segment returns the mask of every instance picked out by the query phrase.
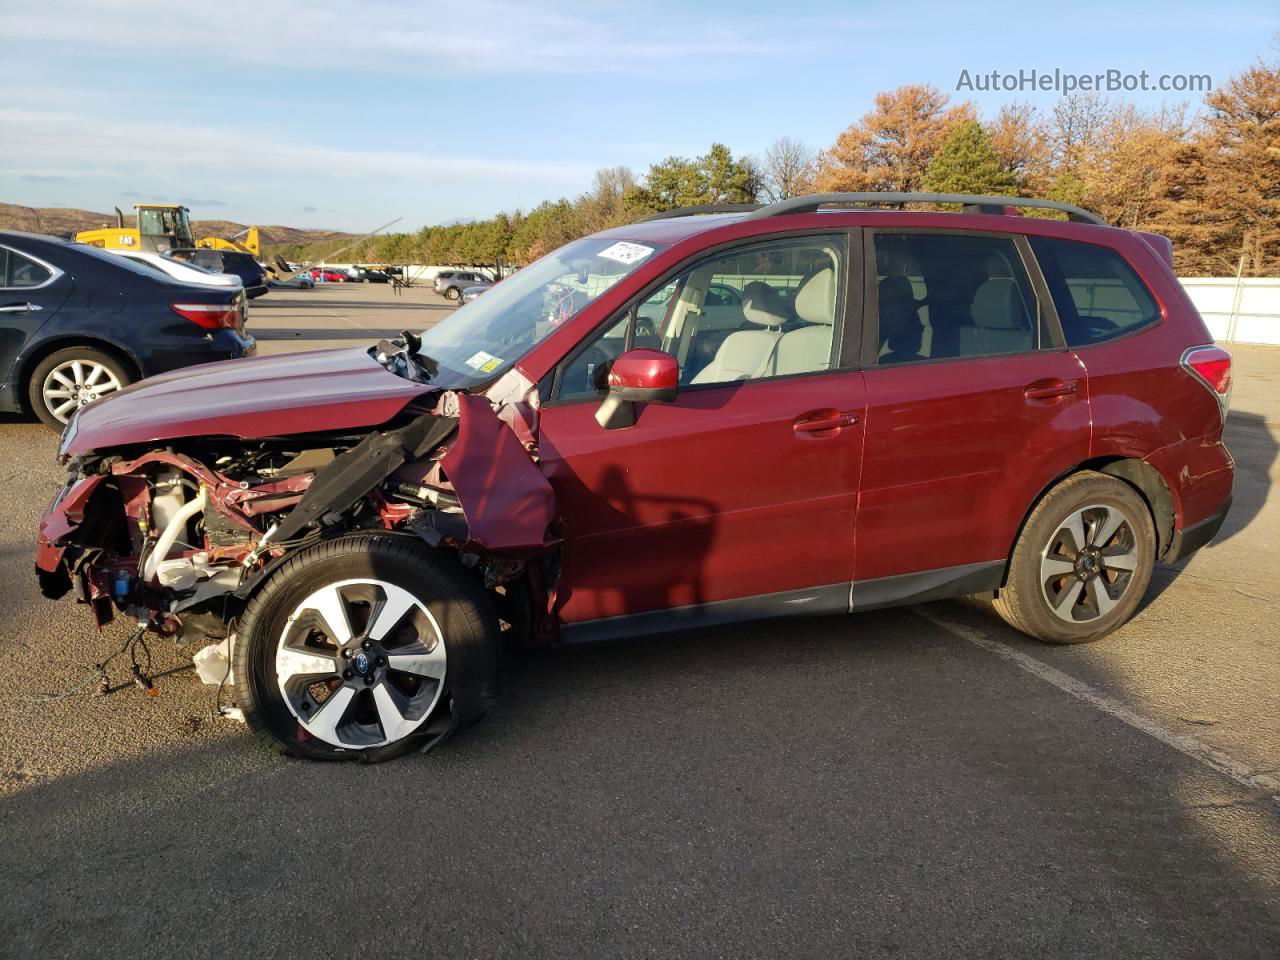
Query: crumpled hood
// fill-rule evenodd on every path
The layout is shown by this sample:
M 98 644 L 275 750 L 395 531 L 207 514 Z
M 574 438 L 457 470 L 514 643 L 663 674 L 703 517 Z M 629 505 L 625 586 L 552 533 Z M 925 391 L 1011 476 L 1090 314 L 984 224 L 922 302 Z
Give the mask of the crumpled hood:
M 83 408 L 62 452 L 71 455 L 123 445 L 207 435 L 249 438 L 376 426 L 390 419 L 415 397 L 439 389 L 438 385 L 414 383 L 387 371 L 361 347 L 232 360 L 190 367 L 153 377 Z

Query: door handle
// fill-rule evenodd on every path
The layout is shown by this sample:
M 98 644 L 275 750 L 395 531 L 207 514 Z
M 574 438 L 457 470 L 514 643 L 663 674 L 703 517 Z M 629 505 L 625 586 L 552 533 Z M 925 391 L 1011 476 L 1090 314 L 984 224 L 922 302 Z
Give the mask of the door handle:
M 37 312 L 44 308 L 38 304 L 26 303 L 13 304 L 0 307 L 0 313 L 14 313 Z
M 1036 381 L 1026 387 L 1024 391 L 1025 397 L 1029 400 L 1052 400 L 1066 397 L 1076 393 L 1077 387 L 1075 383 L 1067 382 L 1057 378 L 1050 378 Z
M 818 411 L 802 415 L 793 422 L 793 430 L 797 433 L 816 433 L 834 431 L 854 425 L 858 422 L 857 414 L 850 412 L 841 412 L 833 409 Z

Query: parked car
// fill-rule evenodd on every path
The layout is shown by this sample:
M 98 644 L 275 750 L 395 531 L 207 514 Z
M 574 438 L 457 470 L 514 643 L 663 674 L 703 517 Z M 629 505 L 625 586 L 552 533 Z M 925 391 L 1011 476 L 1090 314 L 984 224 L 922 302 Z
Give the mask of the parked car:
M 375 269 L 360 268 L 358 272 L 358 279 L 364 282 L 383 284 L 389 283 L 391 279 L 389 274 L 381 270 Z
M 0 233 L 0 410 L 32 413 L 59 431 L 77 410 L 141 378 L 213 360 L 233 359 L 253 354 L 255 343 L 244 331 L 245 297 L 240 285 L 181 283 L 156 269 L 95 248 L 50 237 L 14 232 Z
M 305 289 L 312 289 L 315 285 L 314 280 L 306 273 L 302 273 L 291 276 L 288 276 L 281 279 L 268 278 L 268 288 Z
M 438 274 L 433 281 L 434 292 L 454 301 L 460 300 L 464 289 L 470 286 L 485 286 L 492 285 L 493 281 L 485 275 L 470 271 L 447 270 Z
M 314 282 L 329 283 L 338 283 L 351 282 L 351 278 L 346 273 L 336 270 L 320 268 L 312 268 L 308 273 Z
M 1014 627 L 1051 644 L 1093 641 L 1121 627 L 1138 609 L 1157 561 L 1174 563 L 1210 541 L 1230 505 L 1234 465 L 1222 441 L 1232 360 L 1214 341 L 1172 272 L 1172 247 L 1163 237 L 1107 226 L 1090 212 L 1045 200 L 906 194 L 841 194 L 790 199 L 747 213 L 672 215 L 579 239 L 542 258 L 425 332 L 365 347 L 268 357 L 162 377 L 79 412 L 60 448 L 70 479 L 43 519 L 37 565 L 44 593 L 60 597 L 75 583 L 100 620 L 119 612 L 186 639 L 234 637 L 235 698 L 262 742 L 297 757 L 382 759 L 437 739 L 479 718 L 493 701 L 500 644 L 595 641 L 754 618 L 843 613 L 981 592 Z M 856 209 L 882 203 L 965 203 L 964 213 Z M 1052 208 L 1072 222 L 1001 215 L 1009 207 Z
M 160 272 L 180 282 L 235 288 L 243 288 L 242 278 L 234 274 L 215 272 L 195 264 L 175 259 L 162 254 L 143 251 L 135 251 L 104 248 L 106 252 L 122 257 L 135 263 Z
M 472 301 L 488 290 L 492 288 L 492 285 L 473 285 L 463 289 L 460 300 L 464 304 Z
M 198 248 L 180 248 L 169 251 L 166 255 L 178 260 L 191 263 L 211 271 L 236 275 L 241 279 L 246 295 L 251 299 L 261 296 L 268 292 L 266 271 L 254 258 L 251 254 L 241 251 Z

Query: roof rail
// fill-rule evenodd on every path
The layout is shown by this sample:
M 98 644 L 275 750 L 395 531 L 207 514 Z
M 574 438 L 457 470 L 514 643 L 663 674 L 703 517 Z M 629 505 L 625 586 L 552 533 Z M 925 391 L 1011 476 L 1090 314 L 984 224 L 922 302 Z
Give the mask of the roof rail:
M 811 213 L 826 205 L 931 203 L 940 204 L 962 204 L 965 213 L 1004 214 L 1004 207 L 1020 207 L 1056 210 L 1067 214 L 1069 220 L 1106 226 L 1107 222 L 1099 216 L 1080 207 L 1047 199 L 956 194 L 901 192 L 854 192 L 806 195 L 789 198 L 760 208 L 749 214 L 750 219 L 771 217 L 796 213 Z
M 645 218 L 641 222 L 646 222 L 690 216 L 723 213 L 749 213 L 764 209 L 764 205 L 756 203 L 715 203 L 673 209 L 657 213 Z

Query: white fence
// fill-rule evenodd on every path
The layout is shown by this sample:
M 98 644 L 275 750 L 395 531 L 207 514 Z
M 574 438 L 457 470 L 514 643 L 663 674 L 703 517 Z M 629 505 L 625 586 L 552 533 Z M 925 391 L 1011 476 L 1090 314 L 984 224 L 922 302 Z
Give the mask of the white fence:
M 1228 343 L 1247 343 L 1280 345 L 1280 278 L 1180 278 L 1180 282 L 1199 311 L 1216 341 Z

